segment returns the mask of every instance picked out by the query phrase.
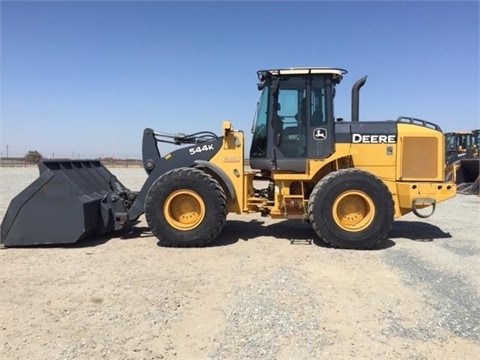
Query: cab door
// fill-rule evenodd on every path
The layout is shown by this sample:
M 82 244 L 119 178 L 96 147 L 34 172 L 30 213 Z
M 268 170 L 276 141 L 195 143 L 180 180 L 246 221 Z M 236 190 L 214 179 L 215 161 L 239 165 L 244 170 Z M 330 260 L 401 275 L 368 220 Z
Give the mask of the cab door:
M 333 100 L 334 86 L 329 77 L 317 76 L 312 78 L 309 90 L 309 127 L 307 137 L 308 148 L 307 153 L 308 158 L 313 159 L 325 159 L 332 155 L 335 150 L 335 135 L 333 107 Z
M 332 97 L 332 85 L 324 75 L 310 75 L 306 76 L 285 77 L 280 79 L 277 91 L 274 95 L 273 107 L 274 156 L 277 169 L 301 172 L 306 172 L 307 158 L 318 158 L 323 159 L 329 157 L 334 152 L 335 137 L 334 131 Z

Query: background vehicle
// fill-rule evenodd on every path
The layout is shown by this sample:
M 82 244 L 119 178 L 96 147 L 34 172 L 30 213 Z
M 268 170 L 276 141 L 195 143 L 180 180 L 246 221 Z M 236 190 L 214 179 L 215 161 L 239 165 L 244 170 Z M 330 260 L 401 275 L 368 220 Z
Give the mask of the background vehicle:
M 463 194 L 479 194 L 479 187 L 480 179 L 479 175 L 480 169 L 480 158 L 479 154 L 480 140 L 480 128 L 472 131 L 459 131 L 446 133 L 446 161 L 447 165 L 455 164 L 456 182 L 458 186 L 458 191 Z
M 445 134 L 446 138 L 446 158 L 447 164 L 451 164 L 456 161 L 464 159 L 477 158 L 479 157 L 480 138 L 480 129 L 470 131 L 460 131 L 450 132 Z
M 445 138 L 439 126 L 423 120 L 402 117 L 395 121 L 359 122 L 359 91 L 366 81 L 366 76 L 355 83 L 352 90 L 352 122 L 334 121 L 334 87 L 339 84 L 346 71 L 338 68 L 313 67 L 264 70 L 258 71 L 260 98 L 257 109 L 249 158 L 251 171 L 244 167 L 244 134 L 225 121 L 219 136 L 209 132 L 190 134 L 166 134 L 145 128 L 143 136 L 143 163 L 148 177 L 140 192 L 127 190 L 99 161 L 45 161 L 40 164 L 40 177 L 13 200 L 2 223 L 2 244 L 9 246 L 75 242 L 93 234 L 102 234 L 120 229 L 136 221 L 144 212 L 149 226 L 161 245 L 185 247 L 206 245 L 218 235 L 229 211 L 240 214 L 256 212 L 275 218 L 308 220 L 320 238 L 335 247 L 363 249 L 373 247 L 386 238 L 394 219 L 412 211 L 421 216 L 419 209 L 432 205 L 432 214 L 436 203 L 454 196 L 456 192 L 455 182 L 445 182 Z M 169 142 L 186 146 L 161 157 L 158 142 Z M 254 188 L 254 180 L 265 180 L 269 185 L 261 189 Z

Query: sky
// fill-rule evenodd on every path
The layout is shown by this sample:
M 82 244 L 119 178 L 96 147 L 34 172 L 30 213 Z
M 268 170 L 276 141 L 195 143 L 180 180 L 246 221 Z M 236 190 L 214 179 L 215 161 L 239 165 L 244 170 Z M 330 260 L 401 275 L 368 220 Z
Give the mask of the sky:
M 262 69 L 302 66 L 333 66 L 349 70 L 336 92 L 335 116 L 350 119 L 351 86 L 363 75 L 369 76 L 360 96 L 360 121 L 394 120 L 401 116 L 410 116 L 436 123 L 445 131 L 479 128 L 479 52 L 479 1 L 375 1 L 242 2 L 90 1 L 1 1 L 1 156 L 22 156 L 29 150 L 37 150 L 46 157 L 90 158 L 111 156 L 141 159 L 142 130 L 148 126 L 160 132 L 189 133 L 206 130 L 220 134 L 222 120 L 230 120 L 235 128 L 244 130 L 249 144 L 254 113 L 259 96 L 256 71 Z M 160 152 L 172 150 L 161 145 Z

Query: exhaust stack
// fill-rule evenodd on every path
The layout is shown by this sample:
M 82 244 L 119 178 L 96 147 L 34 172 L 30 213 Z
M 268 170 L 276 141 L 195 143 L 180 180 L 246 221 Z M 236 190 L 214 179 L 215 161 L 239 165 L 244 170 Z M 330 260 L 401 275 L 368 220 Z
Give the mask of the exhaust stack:
M 352 94 L 351 115 L 351 120 L 352 122 L 359 121 L 359 93 L 360 89 L 365 83 L 367 79 L 367 76 L 364 76 L 355 83 L 352 88 Z

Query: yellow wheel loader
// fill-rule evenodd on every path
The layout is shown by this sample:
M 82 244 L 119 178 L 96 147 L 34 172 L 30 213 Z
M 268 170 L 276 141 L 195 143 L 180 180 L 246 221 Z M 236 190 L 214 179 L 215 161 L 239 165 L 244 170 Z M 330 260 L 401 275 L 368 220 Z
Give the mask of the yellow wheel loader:
M 462 131 L 450 132 L 445 134 L 446 140 L 446 160 L 447 166 L 454 165 L 449 167 L 450 171 L 447 175 L 447 179 L 455 173 L 458 193 L 469 195 L 474 194 L 479 195 L 479 190 L 480 178 L 479 174 L 480 170 L 480 155 L 479 151 L 480 143 L 480 128 L 472 131 Z
M 89 160 L 61 161 L 46 160 L 39 164 L 40 177 L 13 199 L 2 223 L 1 232 L 4 247 L 59 243 L 72 243 L 89 236 L 113 232 L 135 222 L 144 213 L 148 224 L 162 246 L 190 247 L 207 245 L 220 233 L 228 213 L 246 214 L 254 211 L 273 218 L 302 219 L 310 222 L 318 237 L 334 247 L 358 249 L 372 248 L 386 239 L 394 219 L 413 211 L 417 216 L 426 217 L 434 212 L 436 203 L 456 195 L 455 179 L 445 182 L 445 139 L 440 127 L 430 122 L 405 116 L 393 121 L 371 122 L 359 121 L 359 91 L 366 81 L 366 77 L 357 81 L 352 89 L 352 121 L 335 120 L 334 109 L 335 88 L 346 73 L 344 69 L 321 67 L 258 70 L 260 99 L 257 105 L 248 164 L 245 163 L 244 132 L 235 129 L 229 121 L 224 121 L 220 135 L 209 132 L 190 134 L 168 134 L 145 129 L 143 135 L 143 164 L 148 177 L 140 191 L 130 191 L 98 161 Z M 157 146 L 163 141 L 185 146 L 162 156 Z

